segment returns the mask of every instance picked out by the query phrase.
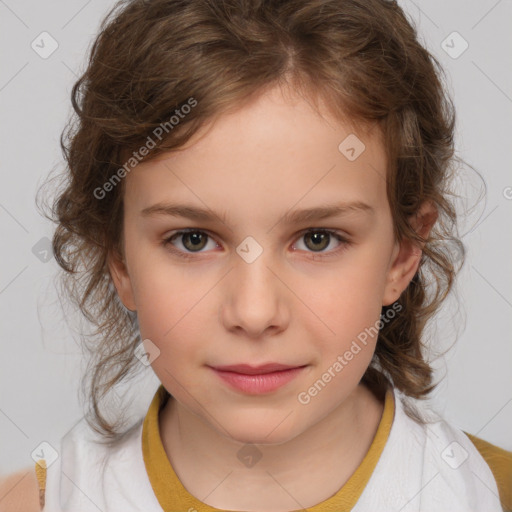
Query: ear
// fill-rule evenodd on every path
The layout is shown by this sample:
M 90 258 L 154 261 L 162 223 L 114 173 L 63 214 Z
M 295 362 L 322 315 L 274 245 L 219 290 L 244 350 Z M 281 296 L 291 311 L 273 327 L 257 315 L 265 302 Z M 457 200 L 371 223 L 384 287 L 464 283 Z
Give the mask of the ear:
M 131 280 L 125 263 L 119 254 L 109 253 L 107 260 L 110 273 L 119 297 L 124 306 L 131 311 L 136 311 L 137 309 L 135 303 Z
M 418 269 L 424 244 L 423 242 L 419 246 L 408 240 L 403 240 L 401 244 L 396 243 L 393 253 L 391 267 L 389 268 L 387 280 L 382 301 L 383 306 L 391 305 L 400 297 L 401 293 L 405 290 L 416 273 Z M 420 207 L 416 215 L 409 218 L 409 223 L 413 228 L 422 238 L 427 239 L 432 227 L 436 221 L 438 216 L 438 212 L 436 208 L 430 201 L 426 201 Z

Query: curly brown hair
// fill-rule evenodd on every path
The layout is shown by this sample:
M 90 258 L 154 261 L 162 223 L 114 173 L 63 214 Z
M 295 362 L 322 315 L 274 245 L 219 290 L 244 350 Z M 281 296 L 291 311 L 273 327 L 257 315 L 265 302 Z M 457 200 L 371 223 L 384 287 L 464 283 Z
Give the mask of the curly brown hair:
M 387 152 L 387 196 L 392 211 L 395 238 L 424 244 L 419 269 L 400 297 L 400 312 L 380 329 L 375 355 L 362 380 L 378 395 L 389 382 L 410 397 L 425 398 L 436 386 L 425 352 L 424 327 L 446 297 L 464 260 L 465 248 L 457 234 L 457 218 L 449 187 L 453 173 L 455 108 L 442 83 L 444 72 L 438 61 L 418 41 L 416 29 L 394 0 L 121 0 L 109 11 L 91 48 L 87 68 L 73 87 L 71 98 L 75 113 L 61 135 L 61 145 L 66 163 L 65 181 L 52 206 L 52 219 L 57 225 L 53 238 L 54 257 L 62 269 L 66 293 L 95 328 L 92 336 L 83 340 L 89 352 L 89 366 L 82 383 L 87 381 L 91 407 L 87 422 L 107 439 L 120 439 L 120 424 L 108 419 L 99 402 L 142 366 L 133 351 L 140 341 L 136 314 L 125 309 L 118 296 L 107 265 L 112 253 L 123 259 L 122 235 L 124 179 L 127 159 L 151 140 L 154 147 L 142 159 L 149 161 L 164 151 L 181 148 L 204 123 L 239 106 L 272 85 L 287 83 L 314 102 L 321 97 L 334 116 L 358 126 L 379 125 Z M 424 201 L 430 201 L 438 211 L 438 219 L 425 240 L 407 222 Z M 182 111 L 189 112 L 176 123 L 168 121 Z M 151 136 L 164 128 L 165 137 Z M 382 315 L 392 306 L 383 306 Z

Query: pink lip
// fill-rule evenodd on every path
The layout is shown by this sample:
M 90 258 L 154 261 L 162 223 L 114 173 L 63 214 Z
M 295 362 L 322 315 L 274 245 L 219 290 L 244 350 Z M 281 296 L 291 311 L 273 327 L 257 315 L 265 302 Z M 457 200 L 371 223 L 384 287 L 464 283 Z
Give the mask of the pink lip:
M 248 394 L 260 394 L 269 393 L 278 389 L 294 379 L 306 366 L 295 367 L 274 363 L 270 363 L 256 367 L 244 364 L 219 367 L 212 368 L 219 377 L 236 389 Z
M 233 372 L 242 374 L 251 375 L 256 375 L 297 368 L 297 366 L 280 364 L 278 363 L 268 363 L 258 366 L 254 366 L 247 364 L 230 365 L 226 366 L 220 366 L 214 367 L 216 370 Z

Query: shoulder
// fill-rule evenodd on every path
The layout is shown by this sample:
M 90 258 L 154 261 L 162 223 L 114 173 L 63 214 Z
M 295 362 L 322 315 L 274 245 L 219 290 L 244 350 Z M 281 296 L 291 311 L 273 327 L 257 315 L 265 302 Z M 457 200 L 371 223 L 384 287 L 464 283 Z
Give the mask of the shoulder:
M 424 506 L 421 510 L 437 510 L 438 503 L 450 501 L 450 507 L 445 507 L 446 510 L 498 510 L 503 511 L 500 485 L 489 465 L 479 450 L 461 428 L 442 417 L 429 400 L 421 401 L 396 393 L 397 403 L 396 409 L 395 444 L 401 455 L 418 463 L 407 463 L 407 471 L 414 477 L 414 472 L 419 464 L 423 468 L 418 476 L 420 487 L 428 484 L 429 493 L 422 492 L 419 498 Z
M 39 498 L 39 485 L 34 467 L 30 467 L 12 474 L 0 477 L 0 512 L 40 512 L 41 508 Z
M 507 511 L 512 511 L 512 452 L 501 448 L 464 431 L 464 434 L 470 439 L 484 459 L 491 470 L 496 480 L 503 508 Z

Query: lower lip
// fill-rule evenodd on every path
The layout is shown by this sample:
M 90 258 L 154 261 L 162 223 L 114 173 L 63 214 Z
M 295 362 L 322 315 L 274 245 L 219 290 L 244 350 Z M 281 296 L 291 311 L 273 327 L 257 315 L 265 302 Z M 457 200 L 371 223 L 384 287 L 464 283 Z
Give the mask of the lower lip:
M 299 367 L 263 374 L 251 375 L 213 369 L 218 376 L 234 388 L 248 394 L 263 394 L 272 392 L 280 388 L 292 380 L 303 371 L 306 367 Z

